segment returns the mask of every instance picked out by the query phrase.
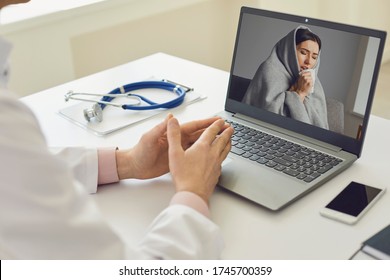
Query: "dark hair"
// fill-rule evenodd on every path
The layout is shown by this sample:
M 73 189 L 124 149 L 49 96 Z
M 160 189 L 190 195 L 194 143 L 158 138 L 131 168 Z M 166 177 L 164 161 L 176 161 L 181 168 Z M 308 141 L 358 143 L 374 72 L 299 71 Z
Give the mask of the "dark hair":
M 304 41 L 310 40 L 318 43 L 319 47 L 319 50 L 321 50 L 321 40 L 318 36 L 307 29 L 306 29 L 301 28 L 296 31 L 296 45 L 297 45 Z

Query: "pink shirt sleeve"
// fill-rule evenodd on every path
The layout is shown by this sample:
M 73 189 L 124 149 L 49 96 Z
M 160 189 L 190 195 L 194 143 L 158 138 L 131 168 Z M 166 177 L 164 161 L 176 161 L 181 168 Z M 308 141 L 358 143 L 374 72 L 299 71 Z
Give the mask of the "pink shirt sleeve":
M 107 184 L 117 182 L 119 181 L 118 172 L 117 174 L 116 155 L 116 148 L 99 148 L 98 151 L 98 183 L 99 185 L 103 184 Z
M 209 218 L 211 217 L 210 213 L 209 208 L 206 202 L 199 196 L 191 192 L 183 191 L 179 192 L 177 192 L 172 198 L 170 204 L 171 205 L 178 204 L 185 205 L 199 212 L 205 216 Z

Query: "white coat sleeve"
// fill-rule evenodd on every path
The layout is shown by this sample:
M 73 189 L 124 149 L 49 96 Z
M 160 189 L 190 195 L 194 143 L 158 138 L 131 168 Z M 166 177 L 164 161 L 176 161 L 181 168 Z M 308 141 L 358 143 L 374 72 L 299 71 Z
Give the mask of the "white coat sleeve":
M 140 248 L 143 253 L 156 259 L 219 259 L 224 246 L 220 230 L 215 224 L 203 215 L 191 208 L 183 205 L 172 205 L 162 212 L 153 222 L 148 232 L 140 243 Z
M 80 182 L 74 178 L 75 175 L 68 163 L 53 155 L 48 149 L 35 117 L 23 104 L 11 98 L 0 95 L 0 224 L 0 259 L 134 259 L 143 258 L 152 259 L 167 258 L 171 259 L 218 258 L 220 253 L 218 242 L 221 238 L 217 226 L 201 214 L 186 206 L 171 206 L 164 210 L 154 221 L 141 244 L 125 244 L 100 214 L 94 202 Z
M 72 172 L 74 178 L 80 182 L 86 189 L 87 192 L 91 194 L 97 192 L 98 178 L 98 154 L 96 148 L 74 147 L 50 147 L 50 152 L 57 157 L 65 161 Z
M 12 98 L 4 96 L 0 93 L 0 152 L 1 156 L 0 167 L 0 257 L 7 259 L 117 259 L 125 257 L 126 249 L 121 240 L 102 218 L 96 206 L 79 181 L 74 179 L 74 175 L 67 162 L 52 155 L 49 151 L 39 126 L 33 114 L 23 104 Z

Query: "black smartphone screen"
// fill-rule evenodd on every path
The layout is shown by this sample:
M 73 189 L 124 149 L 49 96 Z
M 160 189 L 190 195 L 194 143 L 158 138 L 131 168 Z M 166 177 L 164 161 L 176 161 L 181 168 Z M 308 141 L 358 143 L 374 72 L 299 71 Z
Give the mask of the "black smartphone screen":
M 326 207 L 327 208 L 357 217 L 372 200 L 381 192 L 381 189 L 376 188 L 355 182 L 352 182 L 340 192 Z

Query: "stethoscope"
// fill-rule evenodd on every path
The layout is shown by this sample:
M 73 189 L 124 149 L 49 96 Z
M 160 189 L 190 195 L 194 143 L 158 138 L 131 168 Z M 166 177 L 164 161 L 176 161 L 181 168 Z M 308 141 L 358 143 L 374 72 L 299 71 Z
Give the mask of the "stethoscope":
M 165 80 L 160 81 L 145 81 L 132 83 L 116 88 L 107 94 L 85 93 L 76 93 L 70 90 L 65 96 L 65 101 L 69 101 L 71 99 L 96 103 L 90 108 L 83 109 L 85 119 L 89 122 L 95 120 L 99 122 L 103 121 L 103 110 L 107 105 L 121 108 L 125 110 L 143 110 L 164 109 L 168 109 L 176 107 L 183 103 L 186 93 L 192 89 L 182 85 Z M 132 93 L 134 91 L 148 88 L 152 88 L 165 90 L 177 94 L 177 97 L 169 101 L 162 103 L 157 103 L 141 95 Z M 111 102 L 115 97 L 126 97 L 135 101 L 133 103 L 123 104 Z M 102 98 L 98 101 L 80 97 L 75 97 L 76 95 L 91 96 L 102 96 Z M 149 105 L 141 105 L 142 100 Z

